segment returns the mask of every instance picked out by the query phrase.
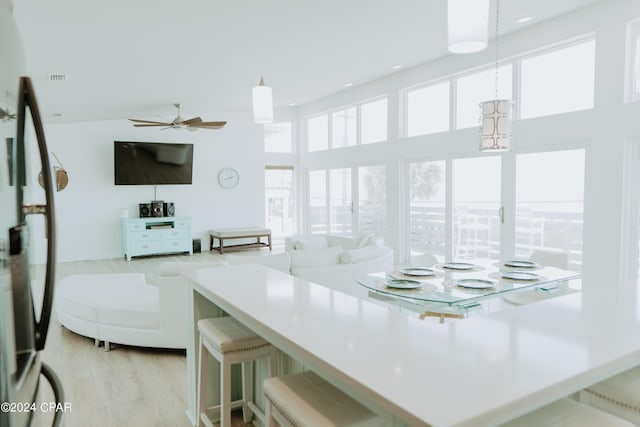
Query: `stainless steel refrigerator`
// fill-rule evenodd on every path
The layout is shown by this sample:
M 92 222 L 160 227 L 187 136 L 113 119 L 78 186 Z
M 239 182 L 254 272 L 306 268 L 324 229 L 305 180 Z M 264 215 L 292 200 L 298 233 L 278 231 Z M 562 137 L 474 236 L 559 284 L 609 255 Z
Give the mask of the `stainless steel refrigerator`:
M 0 144 L 4 145 L 0 157 L 0 406 L 0 427 L 30 427 L 37 412 L 43 408 L 36 400 L 42 377 L 50 382 L 56 400 L 62 404 L 64 399 L 61 384 L 53 371 L 41 360 L 40 352 L 45 346 L 52 306 L 55 271 L 55 229 L 53 180 L 42 122 L 32 82 L 24 73 L 25 58 L 18 31 L 12 13 L 11 0 L 0 0 L 0 117 Z M 40 254 L 46 264 L 37 265 L 32 254 L 35 242 L 46 249 L 46 254 Z M 64 411 L 53 411 L 47 419 L 57 426 L 61 424 Z M 42 191 L 38 183 L 38 173 L 42 171 Z

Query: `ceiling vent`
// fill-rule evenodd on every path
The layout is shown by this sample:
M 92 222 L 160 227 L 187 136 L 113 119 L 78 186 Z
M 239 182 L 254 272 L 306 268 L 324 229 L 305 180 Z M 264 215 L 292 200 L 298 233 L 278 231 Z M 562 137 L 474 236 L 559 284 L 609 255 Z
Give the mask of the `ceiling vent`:
M 66 74 L 49 74 L 48 79 L 50 81 L 64 81 L 68 80 L 69 76 Z
M 50 118 L 55 119 L 59 119 L 63 117 L 63 113 L 52 113 L 51 115 L 50 113 Z

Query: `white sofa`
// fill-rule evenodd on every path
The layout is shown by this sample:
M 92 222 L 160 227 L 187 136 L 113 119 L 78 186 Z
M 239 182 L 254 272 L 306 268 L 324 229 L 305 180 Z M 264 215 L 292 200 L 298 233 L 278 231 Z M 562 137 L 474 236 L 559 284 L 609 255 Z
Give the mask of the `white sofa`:
M 320 235 L 298 235 L 285 238 L 285 250 L 291 255 L 291 274 L 355 296 L 366 297 L 368 293 L 366 289 L 355 282 L 356 277 L 370 273 L 384 271 L 392 271 L 394 266 L 393 250 L 384 245 L 382 238 L 369 234 L 356 237 L 349 237 L 324 234 Z
M 143 273 L 92 274 L 76 274 L 64 277 L 56 286 L 55 305 L 58 322 L 71 331 L 95 339 L 97 344 L 103 340 L 106 352 L 110 350 L 110 343 L 159 348 L 186 348 L 188 327 L 187 320 L 188 296 L 184 279 L 179 276 L 182 271 L 195 268 L 226 265 L 226 262 L 206 262 L 163 263 L 160 267 L 161 275 L 155 284 L 147 283 Z

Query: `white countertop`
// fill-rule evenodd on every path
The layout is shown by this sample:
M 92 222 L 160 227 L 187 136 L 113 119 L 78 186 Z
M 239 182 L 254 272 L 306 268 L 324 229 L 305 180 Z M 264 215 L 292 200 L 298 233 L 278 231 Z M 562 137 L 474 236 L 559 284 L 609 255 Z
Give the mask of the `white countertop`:
M 640 364 L 640 307 L 637 296 L 622 298 L 585 292 L 560 297 L 499 312 L 441 324 L 422 321 L 415 317 L 259 265 L 242 265 L 210 269 L 200 269 L 184 274 L 194 282 L 194 289 L 295 358 L 373 402 L 411 425 L 454 426 L 492 425 L 511 419 L 610 376 Z

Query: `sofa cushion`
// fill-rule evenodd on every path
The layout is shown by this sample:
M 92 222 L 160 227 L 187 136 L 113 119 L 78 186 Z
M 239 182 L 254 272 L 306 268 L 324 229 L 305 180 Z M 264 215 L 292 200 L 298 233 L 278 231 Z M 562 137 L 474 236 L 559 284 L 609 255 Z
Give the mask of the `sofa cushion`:
M 291 259 L 291 270 L 302 268 L 316 267 L 339 264 L 340 262 L 340 255 L 343 251 L 341 247 L 337 246 L 316 250 L 296 250 L 290 251 Z
M 294 243 L 294 250 L 317 250 L 324 249 L 328 248 L 328 243 L 326 237 L 318 235 L 320 236 L 310 236 L 302 238 L 297 239 Z
M 272 255 L 244 256 L 227 254 L 226 259 L 229 265 L 250 264 L 258 264 L 267 266 L 288 273 L 291 266 L 291 255 L 288 252 Z
M 347 264 L 352 264 L 376 258 L 388 252 L 391 249 L 384 247 L 380 247 L 372 245 L 360 248 L 349 250 L 343 252 L 340 257 L 342 263 Z

